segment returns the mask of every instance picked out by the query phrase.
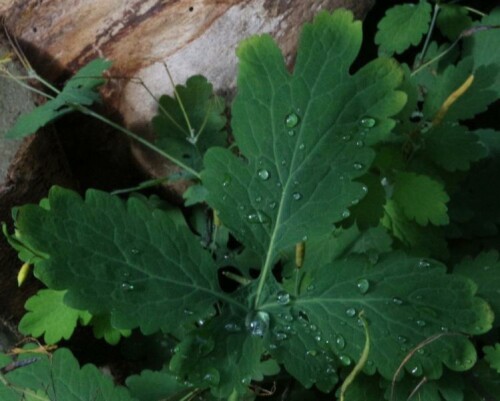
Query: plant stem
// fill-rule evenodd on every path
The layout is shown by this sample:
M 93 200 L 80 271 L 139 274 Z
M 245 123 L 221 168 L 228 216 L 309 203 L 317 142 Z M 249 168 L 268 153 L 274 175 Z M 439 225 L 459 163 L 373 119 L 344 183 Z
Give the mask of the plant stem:
M 111 195 L 117 195 L 132 192 L 141 190 L 156 186 L 164 182 L 169 180 L 170 176 L 165 176 L 167 177 L 163 177 L 155 179 L 145 181 L 134 187 L 116 190 L 111 192 Z
M 434 6 L 433 15 L 431 21 L 429 30 L 427 34 L 425 42 L 420 56 L 417 64 L 420 66 L 424 59 L 426 54 L 435 25 L 437 17 L 438 14 L 440 9 L 439 4 L 440 3 L 436 3 Z
M 468 6 L 464 6 L 465 9 L 470 12 L 477 15 L 482 16 L 480 17 L 485 17 L 487 14 L 480 11 L 474 8 Z

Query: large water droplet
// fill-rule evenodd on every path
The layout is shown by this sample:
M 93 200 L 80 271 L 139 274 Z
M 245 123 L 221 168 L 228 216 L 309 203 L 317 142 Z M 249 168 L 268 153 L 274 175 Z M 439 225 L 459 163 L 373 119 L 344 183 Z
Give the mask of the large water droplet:
M 266 333 L 269 327 L 269 322 L 270 318 L 268 313 L 263 311 L 259 311 L 257 312 L 252 312 L 247 315 L 245 322 L 247 328 L 251 335 L 261 337 Z
M 134 286 L 134 285 L 129 282 L 125 281 L 121 283 L 121 289 L 124 291 L 133 291 L 135 287 Z
M 351 358 L 349 356 L 342 354 L 339 357 L 340 362 L 345 366 L 349 366 L 352 362 Z
M 299 123 L 300 119 L 298 115 L 297 114 L 292 112 L 293 113 L 288 114 L 285 119 L 285 123 L 286 127 L 291 128 L 292 128 L 296 127 Z
M 341 335 L 337 335 L 335 339 L 335 342 L 339 349 L 342 350 L 345 348 L 346 344 L 344 337 Z
M 280 291 L 277 295 L 277 303 L 281 305 L 285 305 L 289 303 L 290 301 L 290 294 L 284 291 Z
M 270 174 L 268 170 L 264 169 L 259 169 L 257 173 L 260 179 L 266 181 L 264 180 L 268 180 L 270 178 Z
M 373 128 L 376 124 L 376 120 L 373 118 L 369 117 L 365 117 L 360 120 L 360 125 L 365 128 Z
M 361 294 L 365 294 L 368 292 L 370 285 L 369 281 L 366 279 L 362 278 L 357 281 L 356 285 L 358 289 L 358 290 Z
M 297 201 L 301 199 L 302 198 L 302 194 L 298 192 L 296 192 L 292 194 L 293 199 Z
M 265 224 L 270 222 L 271 221 L 269 217 L 264 212 L 260 211 L 256 211 L 256 212 L 248 214 L 247 217 L 247 221 L 252 224 Z
M 346 312 L 345 312 L 348 317 L 354 317 L 356 314 L 356 309 L 354 308 L 350 308 L 346 309 Z

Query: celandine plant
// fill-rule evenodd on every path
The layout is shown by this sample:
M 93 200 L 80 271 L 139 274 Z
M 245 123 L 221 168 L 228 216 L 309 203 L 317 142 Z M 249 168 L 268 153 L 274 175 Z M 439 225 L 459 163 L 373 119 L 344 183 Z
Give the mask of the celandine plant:
M 238 93 L 231 107 L 233 145 L 227 149 L 223 101 L 212 94 L 212 86 L 201 76 L 191 78 L 184 86 L 177 86 L 174 98 L 162 96 L 153 124 L 158 139 L 152 145 L 123 128 L 118 128 L 184 168 L 180 178 L 194 182 L 185 194 L 187 214 L 157 198 L 133 194 L 122 197 L 91 189 L 84 196 L 56 186 L 39 205 L 24 205 L 13 211 L 15 231 L 3 231 L 25 265 L 34 265 L 34 275 L 48 287 L 28 300 L 19 330 L 26 335 L 42 336 L 49 345 L 71 336 L 77 324 L 92 325 L 95 335 L 115 344 L 134 330 L 157 344 L 156 357 L 164 367 L 127 378 L 127 387 L 116 387 L 91 364 L 80 368 L 68 348 L 49 353 L 46 347 L 16 351 L 16 356 L 1 355 L 0 398 L 4 400 L 136 400 L 145 401 L 207 399 L 250 400 L 262 396 L 279 400 L 347 399 L 361 401 L 414 399 L 460 401 L 492 399 L 500 393 L 500 348 L 496 315 L 500 310 L 499 213 L 496 174 L 500 166 L 498 131 L 472 128 L 471 119 L 499 98 L 500 86 L 500 53 L 492 50 L 499 40 L 500 9 L 483 16 L 468 7 L 436 3 L 433 7 L 424 0 L 391 8 L 380 23 L 376 39 L 381 55 L 355 72 L 350 71 L 362 44 L 361 24 L 346 10 L 320 14 L 303 28 L 293 74 L 287 70 L 281 52 L 269 35 L 252 37 L 239 45 Z M 50 100 L 31 114 L 21 117 L 9 136 L 25 136 L 65 112 L 76 110 L 107 121 L 88 107 L 97 99 L 95 89 L 105 81 L 98 78 L 110 63 L 97 59 L 78 72 L 61 91 L 49 86 Z M 389 56 L 424 42 L 412 65 L 400 64 Z M 455 246 L 466 241 L 467 249 Z

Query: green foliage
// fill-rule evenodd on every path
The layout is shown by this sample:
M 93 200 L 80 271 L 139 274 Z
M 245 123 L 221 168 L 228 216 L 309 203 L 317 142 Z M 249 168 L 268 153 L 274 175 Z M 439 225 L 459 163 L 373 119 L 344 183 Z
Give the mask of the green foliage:
M 106 81 L 101 77 L 104 71 L 110 68 L 112 62 L 102 59 L 96 59 L 85 66 L 81 69 L 67 82 L 62 91 L 53 93 L 48 100 L 42 105 L 34 109 L 31 113 L 20 116 L 15 125 L 6 133 L 6 137 L 11 138 L 21 138 L 33 134 L 40 128 L 62 116 L 75 110 L 79 110 L 79 106 L 89 106 L 101 99 L 95 90 Z
M 473 120 L 498 98 L 499 59 L 486 48 L 499 39 L 499 31 L 483 25 L 497 25 L 498 9 L 479 21 L 467 7 L 438 3 L 434 13 L 426 0 L 389 8 L 375 38 L 380 54 L 401 53 L 426 39 L 413 63 L 409 54 L 403 62 L 381 56 L 360 67 L 354 63 L 361 48 L 362 27 L 349 11 L 323 12 L 303 28 L 293 71 L 289 70 L 276 43 L 268 34 L 247 39 L 239 45 L 238 90 L 229 114 L 204 77 L 196 76 L 176 88 L 174 97 L 162 96 L 153 122 L 159 151 L 183 170 L 176 178 L 192 180 L 182 211 L 158 199 L 133 194 L 126 199 L 91 189 L 84 196 L 55 186 L 38 205 L 24 205 L 14 210 L 14 232 L 3 231 L 22 261 L 35 265 L 34 275 L 48 287 L 29 300 L 19 330 L 54 343 L 71 335 L 77 323 L 91 325 L 95 336 L 115 345 L 121 341 L 130 355 L 133 341 L 153 342 L 155 369 L 143 362 L 140 373 L 126 379 L 131 396 L 124 391 L 109 400 L 133 397 L 140 401 L 211 399 L 250 400 L 271 394 L 275 399 L 306 400 L 341 398 L 341 382 L 348 383 L 346 401 L 426 399 L 433 401 L 476 401 L 496 393 L 500 375 L 500 345 L 489 343 L 498 331 L 500 272 L 499 254 L 500 192 L 495 190 L 500 166 L 500 133 Z M 39 387 L 45 376 L 83 382 L 92 375 L 94 394 L 110 394 L 106 382 L 91 366 L 79 370 L 69 352 L 62 349 L 49 358 L 13 370 L 9 357 L 1 355 L 4 366 L 0 394 L 32 396 L 11 383 L 50 398 L 51 384 Z M 454 43 L 433 42 L 435 26 Z M 231 147 L 227 149 L 225 115 L 231 115 Z M 363 370 L 352 383 L 346 379 L 359 363 Z M 365 364 L 363 357 L 367 337 L 371 343 Z M 73 367 L 59 370 L 60 360 Z M 463 49 L 454 45 L 464 39 Z

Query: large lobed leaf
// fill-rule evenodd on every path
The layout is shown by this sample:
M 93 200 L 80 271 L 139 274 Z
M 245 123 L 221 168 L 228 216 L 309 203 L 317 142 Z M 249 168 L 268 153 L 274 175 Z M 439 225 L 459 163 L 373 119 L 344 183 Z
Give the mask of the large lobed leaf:
M 25 205 L 17 210 L 15 222 L 16 228 L 15 238 L 27 248 L 47 256 L 35 262 L 35 273 L 50 289 L 67 290 L 64 300 L 71 307 L 90 311 L 93 315 L 110 313 L 113 327 L 124 329 L 139 327 L 146 333 L 151 333 L 160 329 L 173 330 L 183 323 L 211 314 L 212 305 L 219 296 L 226 297 L 218 288 L 216 266 L 208 253 L 200 247 L 198 240 L 185 225 L 176 223 L 175 218 L 161 210 L 154 210 L 144 201 L 138 198 L 132 198 L 126 203 L 114 196 L 95 190 L 89 190 L 84 200 L 71 191 L 55 187 L 50 192 L 46 206 Z
M 348 208 L 365 196 L 366 186 L 352 180 L 365 173 L 373 158 L 373 151 L 364 144 L 373 144 L 388 135 L 395 123 L 389 117 L 397 113 L 404 105 L 406 96 L 396 90 L 402 79 L 402 72 L 395 62 L 389 59 L 379 59 L 368 64 L 352 76 L 348 71 L 359 51 L 361 40 L 361 23 L 353 21 L 352 13 L 342 10 L 332 14 L 320 13 L 312 24 L 306 25 L 303 30 L 293 76 L 287 71 L 281 52 L 269 36 L 253 37 L 243 42 L 238 49 L 239 60 L 238 92 L 233 108 L 232 122 L 235 140 L 241 153 L 240 158 L 228 150 L 215 148 L 208 151 L 205 157 L 205 170 L 202 174 L 203 184 L 209 189 L 208 202 L 218 213 L 222 221 L 240 241 L 271 260 L 281 251 L 306 238 L 318 237 L 330 231 L 332 224 L 350 216 Z

